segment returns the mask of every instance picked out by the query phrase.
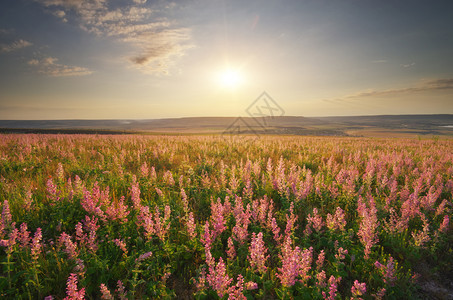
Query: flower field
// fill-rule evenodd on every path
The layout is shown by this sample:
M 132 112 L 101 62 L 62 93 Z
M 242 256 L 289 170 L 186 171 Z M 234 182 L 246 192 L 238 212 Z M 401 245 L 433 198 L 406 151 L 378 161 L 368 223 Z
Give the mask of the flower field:
M 422 140 L 315 137 L 280 137 L 264 136 L 247 143 L 233 143 L 216 136 L 163 136 L 25 135 L 0 135 L 0 298 L 5 299 L 144 299 L 168 298 L 187 299 L 411 299 L 427 297 L 420 287 L 427 281 L 442 282 L 453 278 L 453 241 L 450 223 L 453 193 L 453 140 Z

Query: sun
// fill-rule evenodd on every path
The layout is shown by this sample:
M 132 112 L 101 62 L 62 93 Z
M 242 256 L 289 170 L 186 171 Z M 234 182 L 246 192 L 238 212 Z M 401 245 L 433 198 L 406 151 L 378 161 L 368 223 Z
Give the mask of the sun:
M 226 88 L 233 89 L 237 88 L 243 83 L 244 79 L 244 77 L 240 70 L 233 69 L 229 68 L 224 70 L 220 72 L 218 78 L 221 85 Z

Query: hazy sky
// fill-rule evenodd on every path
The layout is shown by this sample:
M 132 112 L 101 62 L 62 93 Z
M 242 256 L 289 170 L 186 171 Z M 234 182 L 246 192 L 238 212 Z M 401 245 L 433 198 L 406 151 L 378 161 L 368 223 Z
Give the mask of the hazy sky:
M 290 115 L 312 116 L 435 113 L 453 113 L 453 1 L 381 0 L 260 0 L 244 1 L 196 0 L 174 1 L 128 0 L 1 0 L 0 5 L 0 119 L 102 119 L 109 118 L 134 119 L 196 116 L 246 116 L 245 109 L 265 90 Z

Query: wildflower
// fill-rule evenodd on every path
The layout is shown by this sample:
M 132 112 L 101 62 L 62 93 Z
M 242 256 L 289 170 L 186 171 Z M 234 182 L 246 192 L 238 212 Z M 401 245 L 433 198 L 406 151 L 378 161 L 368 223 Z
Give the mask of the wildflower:
M 38 257 L 41 252 L 42 247 L 41 242 L 42 236 L 42 232 L 41 228 L 37 228 L 37 229 L 32 240 L 31 251 L 31 255 L 34 261 L 37 261 Z
M 285 235 L 287 236 L 291 234 L 296 228 L 295 224 L 297 220 L 297 216 L 295 216 L 293 211 L 294 209 L 294 204 L 292 201 L 290 207 L 289 212 L 290 212 L 289 216 L 288 213 L 286 216 L 287 222 L 285 230 Z
M 380 223 L 377 220 L 377 210 L 374 201 L 370 195 L 369 198 L 369 209 L 363 201 L 362 203 L 362 199 L 359 195 L 358 204 L 358 213 L 361 218 L 360 227 L 358 233 L 360 240 L 365 247 L 364 253 L 364 257 L 366 260 L 371 252 L 372 246 L 379 241 L 376 230 Z
M 255 233 L 252 234 L 252 238 L 250 248 L 249 246 L 249 251 L 250 255 L 248 257 L 249 262 L 250 260 L 251 267 L 260 273 L 265 273 L 267 269 L 265 265 L 266 261 L 269 256 L 270 255 L 266 255 L 267 251 L 267 249 L 264 243 L 263 238 L 263 233 L 261 232 L 257 234 L 257 237 Z
M 100 286 L 101 295 L 101 299 L 106 300 L 113 300 L 114 298 L 111 294 L 109 290 L 106 285 L 102 283 Z
M 332 216 L 329 212 L 327 215 L 326 224 L 327 222 L 327 227 L 331 230 L 336 230 L 343 231 L 346 225 L 345 214 L 343 210 L 339 207 L 337 207 L 334 215 Z
M 128 253 L 127 248 L 127 246 L 125 242 L 123 241 L 125 240 L 115 239 L 113 241 L 117 247 L 118 246 L 126 255 Z
M 230 300 L 234 300 L 238 299 L 242 300 L 246 300 L 247 298 L 243 295 L 242 291 L 243 291 L 244 280 L 242 275 L 240 273 L 237 278 L 237 282 L 235 286 L 230 287 L 229 292 L 228 290 L 229 295 L 228 299 Z
M 325 257 L 325 253 L 324 250 L 321 250 L 318 256 L 318 258 L 316 262 L 316 266 L 318 271 L 320 271 L 322 268 L 324 264 Z
M 282 263 L 282 267 L 278 269 L 279 273 L 276 274 L 280 280 L 283 286 L 290 286 L 294 285 L 298 276 L 303 278 L 299 281 L 304 282 L 310 277 L 307 273 L 311 268 L 312 256 L 313 248 L 307 249 L 302 252 L 299 247 L 292 248 L 291 244 L 291 240 L 289 236 L 287 236 L 282 246 L 282 253 L 280 256 Z
M 429 223 L 426 217 L 422 214 L 420 215 L 424 225 L 423 226 L 423 230 L 421 231 L 417 231 L 412 233 L 412 237 L 414 238 L 414 242 L 415 246 L 420 247 L 421 247 L 430 240 L 429 231 Z
M 316 274 L 316 280 L 317 278 L 316 286 L 322 288 L 326 287 L 326 274 L 325 270 L 322 270 L 322 271 Z
M 343 260 L 344 258 L 345 260 L 345 254 L 348 254 L 348 250 L 347 249 L 343 249 L 341 246 L 338 250 L 338 254 L 335 254 L 335 258 L 339 261 Z
M 334 300 L 336 296 L 336 292 L 338 291 L 338 285 L 341 280 L 341 277 L 336 278 L 332 275 L 329 279 L 328 281 L 329 287 L 329 292 L 328 296 L 323 290 L 322 294 L 324 299 L 329 300 Z
M 143 254 L 141 254 L 136 260 L 135 259 L 136 263 L 138 263 L 145 260 L 150 257 L 152 256 L 152 252 L 150 251 L 148 252 L 147 252 Z
M 118 280 L 117 285 L 117 287 L 116 291 L 120 300 L 126 300 L 127 298 L 127 293 L 123 284 L 122 281 Z
M 304 232 L 305 235 L 310 235 L 312 232 L 312 228 L 315 229 L 316 232 L 320 232 L 321 231 L 324 224 L 322 217 L 318 214 L 318 210 L 319 209 L 315 208 L 313 209 L 313 213 L 308 215 L 307 218 L 307 224 L 305 229 Z
M 351 292 L 353 297 L 350 298 L 353 299 L 363 299 L 359 297 L 362 296 L 366 293 L 366 283 L 359 283 L 359 281 L 355 279 L 354 284 L 351 288 Z
M 147 177 L 149 173 L 149 169 L 147 164 L 145 161 L 140 168 L 141 173 L 142 177 Z
M 19 235 L 18 233 L 18 239 L 20 243 L 22 248 L 27 248 L 30 242 L 30 233 L 27 229 L 27 222 L 26 224 L 25 222 L 20 225 Z
M 253 290 L 258 289 L 258 284 L 255 282 L 249 281 L 245 283 L 245 289 L 248 290 Z
M 136 178 L 137 177 L 133 176 L 132 184 L 130 188 L 131 195 L 131 199 L 133 204 L 134 209 L 138 210 L 140 207 L 140 203 L 141 201 L 140 196 L 141 192 L 140 189 L 139 184 L 140 183 L 136 182 Z
M 444 215 L 443 221 L 442 222 L 438 230 L 438 231 L 442 233 L 446 233 L 448 231 L 449 223 L 449 217 L 448 215 Z
M 231 283 L 233 279 L 230 278 L 226 272 L 226 267 L 221 256 L 217 265 L 213 264 L 209 267 L 209 272 L 207 275 L 207 281 L 210 286 L 215 290 L 221 299 L 228 291 Z
M 186 223 L 187 229 L 188 234 L 189 232 L 189 236 L 191 239 L 195 239 L 196 237 L 196 224 L 194 219 L 193 212 L 190 212 L 188 216 L 188 219 Z
M 85 288 L 78 290 L 77 284 L 78 282 L 77 276 L 78 275 L 71 273 L 67 281 L 67 285 L 66 294 L 68 296 L 63 299 L 66 300 L 83 300 L 85 295 Z
M 228 259 L 232 260 L 236 257 L 236 253 L 233 241 L 231 237 L 229 237 L 228 240 L 227 245 L 228 243 L 228 249 L 227 251 Z
M 375 267 L 379 270 L 383 277 L 383 281 L 391 286 L 393 286 L 394 283 L 397 278 L 395 274 L 396 270 L 396 264 L 394 263 L 394 259 L 390 256 L 387 262 L 387 266 L 382 264 L 378 261 L 375 262 Z

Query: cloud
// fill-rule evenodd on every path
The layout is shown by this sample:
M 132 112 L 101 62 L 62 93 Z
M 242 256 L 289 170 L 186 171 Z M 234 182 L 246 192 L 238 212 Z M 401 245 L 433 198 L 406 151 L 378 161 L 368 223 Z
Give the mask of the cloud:
M 11 52 L 27 47 L 33 45 L 30 42 L 20 39 L 8 44 L 0 44 L 0 52 L 4 53 Z
M 373 60 L 372 63 L 387 63 L 387 60 Z
M 377 90 L 372 90 L 364 91 L 342 97 L 338 98 L 330 99 L 324 99 L 324 101 L 335 101 L 340 102 L 352 100 L 359 100 L 367 98 L 378 97 L 388 97 L 408 94 L 432 91 L 453 90 L 453 78 L 446 78 L 442 79 L 426 80 L 415 85 L 410 87 L 397 89 Z
M 80 76 L 89 75 L 93 72 L 87 68 L 75 66 L 70 66 L 62 64 L 57 63 L 58 59 L 52 57 L 48 57 L 39 60 L 35 59 L 28 61 L 28 64 L 37 68 L 38 69 L 38 73 L 53 77 L 59 77 Z
M 415 65 L 415 63 L 413 62 L 409 64 L 401 64 L 400 66 L 404 68 L 409 68 Z
M 183 56 L 192 45 L 188 43 L 192 34 L 189 28 L 178 26 L 162 16 L 157 16 L 166 8 L 154 10 L 147 7 L 129 5 L 125 7 L 110 8 L 106 0 L 35 0 L 50 9 L 54 9 L 53 14 L 66 21 L 70 10 L 75 16 L 75 21 L 82 30 L 103 37 L 110 37 L 120 42 L 131 46 L 132 52 L 126 55 L 128 61 L 134 67 L 146 73 L 163 74 L 168 74 L 171 68 L 176 62 L 178 57 Z M 144 4 L 147 0 L 132 0 L 136 4 Z

